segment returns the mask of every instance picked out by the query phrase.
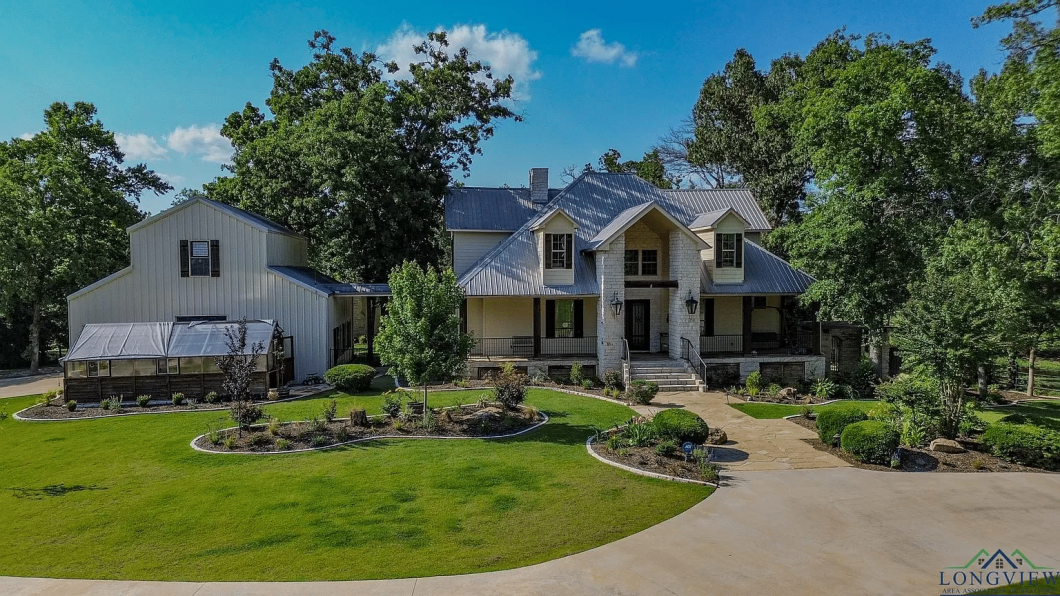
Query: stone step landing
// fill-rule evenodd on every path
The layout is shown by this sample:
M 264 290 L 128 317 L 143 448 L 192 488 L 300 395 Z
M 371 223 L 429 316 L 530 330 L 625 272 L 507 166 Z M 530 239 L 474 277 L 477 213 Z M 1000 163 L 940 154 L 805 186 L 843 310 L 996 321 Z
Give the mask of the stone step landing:
M 632 380 L 642 380 L 657 383 L 660 392 L 702 391 L 706 389 L 700 380 L 684 360 L 660 359 L 648 361 L 633 361 L 630 365 L 630 376 Z

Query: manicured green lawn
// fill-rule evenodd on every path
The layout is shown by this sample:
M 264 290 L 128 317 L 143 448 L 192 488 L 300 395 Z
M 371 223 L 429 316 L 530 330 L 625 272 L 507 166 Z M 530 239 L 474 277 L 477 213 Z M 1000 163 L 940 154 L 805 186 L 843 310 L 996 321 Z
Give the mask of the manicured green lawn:
M 753 402 L 754 403 L 728 404 L 732 407 L 756 419 L 776 419 L 801 413 L 802 406 L 796 405 Z M 845 401 L 821 406 L 812 406 L 812 409 L 816 412 L 836 407 L 853 407 L 867 411 L 871 409 L 876 402 L 872 401 Z
M 1056 401 L 1036 401 L 1008 407 L 986 408 L 979 411 L 979 416 L 986 422 L 995 422 L 1008 415 L 1018 413 L 1027 416 L 1034 416 L 1039 417 L 1043 427 L 1060 432 L 1060 400 Z
M 678 514 L 711 494 L 708 488 L 640 477 L 597 462 L 587 454 L 583 442 L 595 430 L 629 418 L 631 410 L 608 402 L 543 390 L 531 390 L 529 401 L 552 417 L 550 423 L 528 435 L 506 440 L 387 440 L 320 452 L 266 456 L 204 454 L 193 451 L 188 443 L 211 425 L 230 426 L 222 412 L 186 413 L 52 423 L 0 422 L 0 529 L 0 575 L 197 581 L 250 580 L 288 581 L 390 578 L 489 571 L 531 564 L 585 550 L 624 537 Z M 327 399 L 268 405 L 269 412 L 289 421 L 318 413 Z M 355 405 L 379 413 L 379 395 L 338 396 L 340 415 Z M 431 394 L 431 405 L 476 402 L 482 390 Z M 34 402 L 28 397 L 2 400 L 9 414 Z

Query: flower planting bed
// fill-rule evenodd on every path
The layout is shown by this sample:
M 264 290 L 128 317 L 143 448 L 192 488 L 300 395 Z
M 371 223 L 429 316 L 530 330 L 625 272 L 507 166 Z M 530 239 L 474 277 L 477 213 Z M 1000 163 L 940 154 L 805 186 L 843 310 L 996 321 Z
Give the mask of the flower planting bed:
M 389 416 L 385 415 L 366 417 L 366 422 L 357 423 L 347 418 L 335 418 L 329 422 L 321 418 L 305 421 L 253 425 L 249 430 L 241 432 L 235 427 L 211 432 L 196 438 L 192 443 L 195 448 L 204 451 L 220 453 L 278 453 L 322 449 L 372 439 L 395 438 L 500 438 L 520 434 L 543 424 L 548 418 L 531 407 L 522 406 L 514 410 L 506 410 L 495 404 L 475 404 L 442 409 L 433 411 L 433 421 L 425 421 L 422 415 Z
M 961 441 L 969 450 L 963 453 L 949 453 L 932 451 L 921 447 L 902 447 L 901 467 L 897 468 L 861 462 L 842 449 L 823 443 L 818 437 L 804 440 L 819 451 L 827 452 L 859 468 L 882 471 L 911 472 L 950 472 L 967 473 L 990 472 L 1034 472 L 1051 473 L 1039 468 L 1025 466 L 1010 462 L 991 454 L 973 449 L 975 442 Z M 787 419 L 816 433 L 817 429 L 815 420 L 801 416 Z
M 704 482 L 715 482 L 716 478 L 704 474 L 698 461 L 691 457 L 686 460 L 682 454 L 661 455 L 656 452 L 654 447 L 625 447 L 614 449 L 610 448 L 605 442 L 594 442 L 590 446 L 594 453 L 606 460 L 643 471 L 689 480 Z
M 172 400 L 151 400 L 146 407 L 141 407 L 132 399 L 123 401 L 120 408 L 104 408 L 96 404 L 78 404 L 72 412 L 66 406 L 53 403 L 48 405 L 38 404 L 15 413 L 16 419 L 32 421 L 67 420 L 103 418 L 124 415 L 181 412 L 196 412 L 228 410 L 232 403 L 224 400 L 213 403 L 202 401 L 195 403 L 186 400 L 182 405 L 173 405 Z M 308 397 L 331 389 L 329 388 L 293 393 L 288 397 L 276 400 L 252 400 L 257 404 L 266 404 L 284 402 Z

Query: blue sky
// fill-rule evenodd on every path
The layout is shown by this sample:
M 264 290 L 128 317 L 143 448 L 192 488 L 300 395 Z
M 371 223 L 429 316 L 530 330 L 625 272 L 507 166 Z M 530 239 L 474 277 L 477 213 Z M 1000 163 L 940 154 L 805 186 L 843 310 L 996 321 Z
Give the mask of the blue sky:
M 223 1 L 29 1 L 3 3 L 0 19 L 0 138 L 16 137 L 42 129 L 42 112 L 51 101 L 93 101 L 105 126 L 116 133 L 129 155 L 167 177 L 176 188 L 196 187 L 222 173 L 220 165 L 231 151 L 215 131 L 227 115 L 249 101 L 261 107 L 272 86 L 267 67 L 275 56 L 288 67 L 302 66 L 311 58 L 306 43 L 316 29 L 328 29 L 342 46 L 389 53 L 398 58 L 408 52 L 406 40 L 440 26 L 458 33 L 478 57 L 516 75 L 521 97 L 516 106 L 526 121 L 503 123 L 475 162 L 467 185 L 525 185 L 529 167 L 550 167 L 554 187 L 564 166 L 592 162 L 611 147 L 635 159 L 690 113 L 704 78 L 721 69 L 739 46 L 748 49 L 763 67 L 783 52 L 806 53 L 822 38 L 844 25 L 852 33 L 884 32 L 896 39 L 932 38 L 940 60 L 951 64 L 968 77 L 982 67 L 995 72 L 1004 58 L 997 46 L 1006 25 L 973 30 L 968 22 L 990 2 L 967 0 L 637 2 L 572 5 L 568 2 L 398 2 L 237 3 Z M 154 213 L 168 206 L 172 197 L 144 196 L 141 206 Z

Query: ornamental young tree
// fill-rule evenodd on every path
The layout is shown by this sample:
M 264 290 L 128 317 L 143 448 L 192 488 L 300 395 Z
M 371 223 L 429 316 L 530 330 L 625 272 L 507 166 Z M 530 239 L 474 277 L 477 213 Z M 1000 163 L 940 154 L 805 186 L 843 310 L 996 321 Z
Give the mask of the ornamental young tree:
M 0 314 L 13 318 L 27 311 L 30 370 L 38 371 L 42 347 L 42 330 L 54 329 L 59 338 L 66 328 L 66 295 L 129 264 L 129 246 L 126 228 L 144 218 L 136 203 L 144 192 L 165 193 L 172 188 L 143 164 L 123 167 L 124 157 L 113 135 L 96 117 L 96 109 L 91 103 L 77 102 L 72 106 L 58 101 L 44 111 L 45 129 L 27 140 L 18 138 L 0 144 L 0 255 Z
M 222 392 L 231 398 L 230 418 L 238 425 L 240 434 L 263 416 L 263 409 L 252 402 L 250 390 L 259 357 L 266 352 L 263 342 L 253 343 L 247 352 L 247 320 L 243 317 L 235 327 L 227 326 L 225 330 L 227 354 L 216 359 L 217 366 L 223 374 Z
M 424 408 L 427 400 L 427 382 L 447 381 L 459 375 L 464 368 L 474 342 L 470 334 L 462 333 L 459 311 L 464 295 L 451 268 L 440 272 L 429 266 L 425 271 L 417 263 L 407 262 L 392 271 L 388 280 L 392 296 L 387 307 L 387 314 L 382 318 L 380 331 L 376 339 L 376 346 L 382 363 L 392 365 L 395 373 L 406 378 L 413 384 L 422 384 L 424 389 Z
M 510 107 L 513 78 L 494 79 L 489 66 L 472 59 L 466 49 L 450 50 L 445 32 L 432 32 L 415 49 L 420 61 L 410 64 L 382 63 L 374 53 L 334 47 L 335 38 L 325 31 L 318 31 L 308 45 L 314 51 L 311 63 L 292 71 L 274 60 L 271 65 L 273 88 L 267 102 L 272 118 L 250 103 L 227 118 L 221 132 L 235 148 L 230 177 L 222 177 L 205 187 L 210 197 L 260 213 L 308 237 L 310 264 L 339 279 L 381 282 L 392 268 L 407 260 L 423 265 L 438 264 L 444 254 L 443 197 L 456 169 L 467 175 L 474 156 L 481 154 L 481 143 L 493 136 L 497 120 L 522 120 Z

